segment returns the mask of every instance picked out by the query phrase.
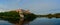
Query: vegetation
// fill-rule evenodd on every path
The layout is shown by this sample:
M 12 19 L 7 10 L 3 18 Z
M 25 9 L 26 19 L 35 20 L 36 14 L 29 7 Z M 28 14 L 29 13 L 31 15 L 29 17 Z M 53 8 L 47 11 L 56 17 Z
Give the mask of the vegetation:
M 19 13 L 18 13 L 15 11 L 9 11 L 7 12 L 0 12 L 0 18 L 3 20 L 5 20 L 15 24 L 15 23 L 19 23 L 19 19 L 20 19 Z M 43 15 L 38 15 L 32 14 L 34 13 L 28 14 L 24 13 L 25 19 L 25 20 L 29 21 L 33 21 L 36 17 L 45 17 L 52 18 L 53 17 L 60 18 L 60 13 L 53 14 Z
M 8 21 L 15 24 L 15 23 L 19 23 L 19 19 L 20 19 L 19 13 L 18 13 L 15 11 L 10 11 L 6 12 L 1 12 L 0 14 L 0 18 L 4 20 Z M 25 19 L 25 20 L 29 21 L 33 21 L 36 17 L 36 15 L 32 13 L 30 14 L 28 14 L 24 13 Z
M 54 13 L 56 14 L 52 14 L 42 15 L 38 15 L 36 16 L 42 17 L 46 17 L 50 18 L 55 17 L 56 18 L 60 18 L 60 13 Z

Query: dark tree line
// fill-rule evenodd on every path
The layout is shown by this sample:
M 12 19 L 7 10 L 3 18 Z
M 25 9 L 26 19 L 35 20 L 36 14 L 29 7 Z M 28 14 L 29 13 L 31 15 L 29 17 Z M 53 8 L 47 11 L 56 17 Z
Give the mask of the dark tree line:
M 10 11 L 6 12 L 0 12 L 0 19 L 8 21 L 15 24 L 15 23 L 19 23 L 19 19 L 20 19 L 19 13 L 18 13 L 15 11 Z M 36 17 L 45 17 L 52 18 L 53 17 L 60 18 L 60 13 L 53 14 L 43 15 L 35 15 L 34 13 L 28 14 L 24 13 L 25 19 L 25 20 L 29 21 L 33 21 Z
M 20 19 L 19 13 L 18 13 L 15 11 L 9 11 L 7 12 L 0 12 L 0 18 L 3 20 L 10 21 L 8 22 L 15 23 L 19 23 L 19 19 Z M 29 21 L 33 21 L 36 17 L 36 15 L 32 13 L 30 14 L 25 14 L 24 12 L 25 20 Z
M 38 15 L 36 16 L 42 17 L 46 17 L 50 18 L 55 17 L 56 18 L 60 18 L 60 13 L 54 13 L 56 14 L 52 14 L 42 15 Z

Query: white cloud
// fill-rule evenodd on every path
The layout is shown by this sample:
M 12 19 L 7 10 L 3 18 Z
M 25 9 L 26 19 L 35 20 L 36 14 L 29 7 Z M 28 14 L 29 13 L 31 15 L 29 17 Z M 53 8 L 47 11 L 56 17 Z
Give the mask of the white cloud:
M 22 7 L 27 8 L 27 9 L 30 9 L 33 13 L 38 13 L 38 14 L 41 13 L 41 14 L 44 14 L 45 13 L 46 14 L 46 13 L 51 13 L 51 11 L 48 10 L 52 10 L 52 12 L 55 12 L 52 9 L 55 9 L 59 7 L 60 8 L 59 6 L 57 6 L 59 4 L 51 0 L 51 1 L 48 2 L 38 2 L 38 3 L 33 3 L 33 2 L 32 3 L 28 3 L 24 5 Z M 51 1 L 52 1 L 52 2 Z
M 41 14 L 44 14 L 45 13 L 46 14 L 46 13 L 51 13 L 51 11 L 54 12 L 52 9 L 60 8 L 60 4 L 56 3 L 54 0 L 41 0 L 40 2 L 39 0 L 33 1 L 31 3 L 30 1 L 23 2 L 23 5 L 21 5 L 22 3 L 20 4 L 20 1 L 22 1 L 22 0 L 13 0 L 13 1 L 11 0 L 10 2 L 12 1 L 13 3 L 8 4 L 8 8 L 10 9 L 11 8 L 11 9 L 17 9 L 19 7 L 23 8 L 23 9 L 30 9 L 31 12 L 33 12 L 33 13 L 38 13 L 38 14 L 41 13 Z M 6 5 L 3 5 L 2 8 L 5 8 L 6 11 L 6 8 L 5 7 Z M 21 5 L 20 7 L 19 5 Z M 51 10 L 51 11 L 50 10 Z
M 6 5 L 0 4 L 0 12 L 4 12 L 7 7 Z

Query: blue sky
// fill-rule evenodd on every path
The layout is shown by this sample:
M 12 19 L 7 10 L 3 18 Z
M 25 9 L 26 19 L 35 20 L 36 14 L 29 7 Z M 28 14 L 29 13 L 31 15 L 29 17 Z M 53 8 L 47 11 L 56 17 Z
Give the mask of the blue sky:
M 28 9 L 33 13 L 38 14 L 42 14 L 55 13 L 60 13 L 60 0 L 0 0 L 0 12 L 3 11 L 14 10 L 20 8 L 24 9 Z

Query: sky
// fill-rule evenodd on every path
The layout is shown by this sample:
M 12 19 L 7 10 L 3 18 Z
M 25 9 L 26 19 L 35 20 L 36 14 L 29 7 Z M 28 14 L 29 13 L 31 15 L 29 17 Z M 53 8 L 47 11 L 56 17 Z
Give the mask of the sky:
M 14 10 L 20 8 L 25 9 L 28 10 L 26 9 L 30 10 L 30 12 L 37 14 L 43 14 L 56 13 L 60 13 L 60 0 L 0 0 L 0 12 L 11 10 Z

